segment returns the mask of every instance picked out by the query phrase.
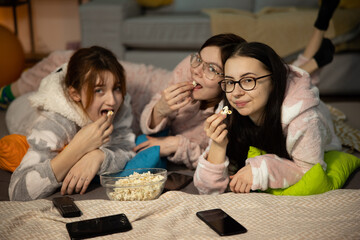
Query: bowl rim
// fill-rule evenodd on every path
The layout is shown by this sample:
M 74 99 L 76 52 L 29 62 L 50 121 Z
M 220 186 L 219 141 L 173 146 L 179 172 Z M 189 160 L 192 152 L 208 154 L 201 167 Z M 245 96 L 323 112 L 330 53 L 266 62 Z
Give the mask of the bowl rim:
M 118 174 L 122 172 L 131 171 L 133 171 L 132 175 L 136 170 L 154 170 L 159 170 L 159 172 L 153 173 L 151 174 L 157 175 L 161 175 L 165 173 L 167 173 L 167 169 L 163 168 L 133 168 L 131 169 L 124 169 L 119 171 L 115 173 L 111 173 L 105 172 L 107 173 L 100 174 L 100 177 L 109 178 L 120 178 L 118 179 L 128 178 L 128 176 L 120 177 L 110 176 L 113 175 Z M 143 173 L 145 173 L 144 171 Z
M 167 169 L 163 168 L 134 168 L 132 169 L 123 169 L 116 173 L 105 173 L 100 175 L 100 183 L 103 187 L 110 188 L 134 188 L 150 186 L 156 184 L 160 184 L 164 185 L 164 184 L 167 179 Z M 114 176 L 110 176 L 113 175 L 118 174 L 122 172 L 128 171 L 132 171 L 133 169 L 133 173 L 130 174 L 132 174 L 137 170 L 144 170 L 146 171 L 146 169 L 151 170 L 159 170 L 159 172 L 153 173 L 151 174 L 164 176 L 165 177 L 161 180 L 156 182 L 151 182 L 141 185 L 133 185 L 119 186 L 114 183 L 112 184 L 108 183 L 104 183 L 103 181 L 112 180 L 115 182 L 121 179 L 126 179 L 130 177 L 128 176 L 120 176 L 118 177 Z M 139 178 L 141 177 L 135 176 L 131 177 L 133 179 Z M 142 172 L 145 173 L 147 173 L 146 172 Z

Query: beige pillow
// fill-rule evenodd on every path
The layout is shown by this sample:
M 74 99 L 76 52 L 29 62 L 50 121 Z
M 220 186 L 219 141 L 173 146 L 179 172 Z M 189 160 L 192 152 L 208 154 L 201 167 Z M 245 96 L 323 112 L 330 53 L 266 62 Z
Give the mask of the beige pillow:
M 258 13 L 254 13 L 236 9 L 204 9 L 203 11 L 209 15 L 211 19 L 211 29 L 213 35 L 223 33 L 234 33 L 244 38 L 248 41 L 255 41 L 264 43 L 270 46 L 282 57 L 286 57 L 303 49 L 308 42 L 312 34 L 314 28 L 313 26 L 319 9 L 282 8 L 265 8 Z M 360 9 L 337 9 L 330 23 L 326 36 L 331 39 L 351 31 L 360 23 Z

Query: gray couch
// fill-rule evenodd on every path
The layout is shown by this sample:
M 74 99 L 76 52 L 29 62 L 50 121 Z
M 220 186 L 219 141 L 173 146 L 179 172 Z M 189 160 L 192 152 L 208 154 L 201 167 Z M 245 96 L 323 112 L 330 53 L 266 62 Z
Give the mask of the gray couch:
M 134 62 L 147 63 L 166 68 L 171 69 L 185 57 L 190 53 L 197 51 L 204 41 L 212 35 L 211 30 L 210 19 L 208 15 L 204 14 L 201 10 L 205 8 L 232 8 L 244 10 L 251 12 L 256 12 L 267 6 L 295 6 L 312 8 L 316 8 L 318 4 L 318 0 L 243 0 L 239 1 L 227 0 L 174 0 L 171 5 L 155 8 L 143 8 L 134 0 L 93 0 L 80 6 L 80 14 L 82 41 L 82 45 L 85 46 L 100 44 L 109 48 L 116 53 L 119 58 Z
M 174 0 L 171 5 L 155 8 L 148 8 L 142 7 L 134 0 L 93 0 L 79 7 L 80 15 L 82 42 L 82 46 L 100 45 L 108 48 L 117 54 L 118 58 L 126 61 L 149 64 L 171 70 L 187 55 L 198 50 L 204 41 L 212 35 L 210 17 L 201 11 L 202 9 L 221 8 L 228 8 L 239 9 L 255 13 L 266 7 L 290 7 L 318 9 L 318 0 L 243 0 L 239 1 L 227 0 Z M 360 76 L 360 68 L 356 67 L 360 61 L 360 53 L 352 51 L 336 54 L 334 61 L 321 71 L 319 88 L 322 95 L 360 95 L 360 82 L 357 76 Z M 332 40 L 336 45 L 360 36 L 360 25 L 349 34 L 345 34 Z M 287 62 L 292 61 L 301 50 L 284 57 Z

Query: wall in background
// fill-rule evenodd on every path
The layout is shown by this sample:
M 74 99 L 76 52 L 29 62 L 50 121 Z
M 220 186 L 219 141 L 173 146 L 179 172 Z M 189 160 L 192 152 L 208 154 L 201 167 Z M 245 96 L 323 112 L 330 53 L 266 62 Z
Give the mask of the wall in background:
M 32 0 L 33 27 L 34 31 L 35 53 L 46 54 L 55 50 L 63 50 L 68 48 L 72 45 L 80 42 L 81 38 L 78 8 L 79 4 L 78 0 Z M 30 53 L 31 49 L 29 27 L 27 5 L 22 5 L 17 7 L 18 31 L 18 36 L 26 54 Z M 13 16 L 11 7 L 0 7 L 0 23 L 14 32 Z

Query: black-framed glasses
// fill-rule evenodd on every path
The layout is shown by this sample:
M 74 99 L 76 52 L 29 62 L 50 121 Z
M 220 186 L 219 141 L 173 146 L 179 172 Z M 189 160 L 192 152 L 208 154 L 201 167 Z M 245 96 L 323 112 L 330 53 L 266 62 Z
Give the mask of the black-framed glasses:
M 208 63 L 202 60 L 202 59 L 199 53 L 194 53 L 192 54 L 191 55 L 190 64 L 192 68 L 195 68 L 203 64 L 202 68 L 206 77 L 212 80 L 216 77 L 221 77 L 225 74 L 223 74 L 221 68 L 214 64 Z
M 234 81 L 234 80 L 230 78 L 226 78 L 221 81 L 218 83 L 223 91 L 227 93 L 232 93 L 235 88 L 236 83 L 238 83 L 241 88 L 246 91 L 250 91 L 254 89 L 256 85 L 256 81 L 258 80 L 272 75 L 273 74 L 270 74 L 262 76 L 256 78 L 252 77 L 244 77 L 242 78 L 238 81 Z

